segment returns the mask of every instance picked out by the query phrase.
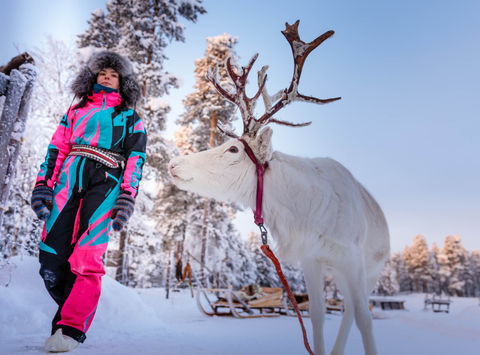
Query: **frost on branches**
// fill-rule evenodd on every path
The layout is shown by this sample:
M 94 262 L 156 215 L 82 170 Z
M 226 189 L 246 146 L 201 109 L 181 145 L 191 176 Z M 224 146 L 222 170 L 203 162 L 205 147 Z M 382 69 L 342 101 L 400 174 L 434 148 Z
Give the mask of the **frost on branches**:
M 397 277 L 397 273 L 393 265 L 392 261 L 387 261 L 384 268 L 381 273 L 375 287 L 375 293 L 382 295 L 392 296 L 398 293 L 400 289 Z
M 480 297 L 480 251 L 475 250 L 470 253 L 462 246 L 460 237 L 456 235 L 446 236 L 442 250 L 434 244 L 430 250 L 424 237 L 418 234 L 414 239 L 411 246 L 406 246 L 403 253 L 394 253 L 382 272 L 374 293 L 389 295 L 398 292 L 419 292 L 439 294 L 443 293 L 451 296 L 468 297 Z
M 234 48 L 237 42 L 237 38 L 227 34 L 206 38 L 207 46 L 204 57 L 195 60 L 195 73 L 196 81 L 194 86 L 195 91 L 187 96 L 184 100 L 185 112 L 177 121 L 182 127 L 189 126 L 191 131 L 189 136 L 184 137 L 183 145 L 188 144 L 194 152 L 208 149 L 212 116 L 215 114 L 215 121 L 228 130 L 232 130 L 232 122 L 235 116 L 235 106 L 220 95 L 206 78 L 207 71 L 213 67 L 218 66 L 218 75 L 220 83 L 227 89 L 231 84 L 224 63 L 229 56 L 234 64 L 237 60 L 237 55 Z M 215 145 L 221 145 L 228 137 L 221 134 L 215 134 Z
M 112 50 L 125 56 L 132 62 L 142 93 L 142 98 L 136 103 L 135 108 L 143 119 L 148 134 L 147 157 L 135 212 L 131 219 L 127 230 L 119 235 L 113 235 L 113 242 L 111 248 L 121 248 L 110 250 L 112 256 L 110 269 L 120 280 L 129 285 L 142 287 L 157 286 L 164 281 L 167 264 L 162 231 L 157 228 L 157 220 L 154 207 L 159 196 L 169 179 L 166 167 L 171 157 L 168 144 L 162 135 L 166 125 L 166 117 L 171 107 L 160 98 L 171 89 L 178 87 L 178 77 L 165 71 L 164 64 L 167 59 L 164 50 L 173 41 L 184 41 L 184 26 L 180 21 L 196 22 L 198 15 L 205 13 L 201 0 L 184 1 L 180 0 L 151 0 L 145 1 L 123 0 L 109 0 L 106 5 L 107 11 L 97 10 L 92 13 L 88 29 L 78 37 L 77 44 L 85 60 L 94 50 Z
M 411 287 L 414 292 L 433 292 L 432 286 L 433 276 L 432 269 L 433 265 L 425 238 L 421 235 L 418 235 L 414 238 L 412 246 L 406 247 L 403 253 L 403 257 L 408 273 L 411 277 L 412 286 Z
M 165 128 L 166 116 L 170 109 L 167 103 L 158 105 L 158 98 L 169 92 L 169 89 L 178 87 L 178 78 L 164 70 L 164 62 L 168 59 L 164 53 L 165 49 L 171 41 L 184 41 L 184 25 L 180 22 L 181 18 L 194 23 L 198 15 L 205 13 L 201 0 L 184 1 L 180 0 L 173 1 L 159 0 L 142 1 L 126 0 L 111 0 L 106 3 L 107 14 L 100 10 L 94 11 L 89 22 L 89 28 L 82 34 L 78 36 L 78 47 L 85 49 L 106 49 L 115 51 L 127 57 L 132 63 L 140 83 L 143 97 L 136 105 L 136 109 L 143 118 L 149 137 L 147 149 L 147 178 L 165 181 L 169 178 L 165 167 L 169 159 L 166 154 L 166 143 L 161 133 Z
M 18 215 L 19 209 L 28 204 L 20 198 L 15 201 L 12 197 L 17 197 L 16 169 L 22 146 L 31 97 L 34 85 L 38 75 L 38 68 L 28 62 L 10 71 L 8 76 L 0 72 L 0 235 L 5 236 L 0 242 L 0 256 L 5 257 L 14 256 L 22 243 L 22 235 L 20 229 L 22 222 Z
M 245 251 L 232 222 L 236 210 L 234 206 L 205 199 L 193 194 L 179 190 L 170 183 L 167 183 L 158 209 L 159 225 L 164 231 L 166 246 L 177 253 L 177 259 L 182 259 L 184 264 L 187 260 L 202 283 L 223 287 L 230 285 L 238 287 L 253 280 L 249 259 L 249 252 Z M 195 60 L 196 89 L 183 100 L 185 111 L 177 122 L 180 126 L 175 135 L 177 148 L 183 153 L 198 151 L 223 142 L 225 137 L 211 131 L 212 119 L 231 129 L 231 122 L 234 117 L 234 107 L 219 95 L 205 78 L 208 68 L 217 65 L 222 68 L 220 74 L 226 79 L 226 70 L 222 67 L 226 57 L 237 58 L 233 48 L 237 39 L 227 34 L 219 36 L 207 38 L 207 47 L 204 57 Z

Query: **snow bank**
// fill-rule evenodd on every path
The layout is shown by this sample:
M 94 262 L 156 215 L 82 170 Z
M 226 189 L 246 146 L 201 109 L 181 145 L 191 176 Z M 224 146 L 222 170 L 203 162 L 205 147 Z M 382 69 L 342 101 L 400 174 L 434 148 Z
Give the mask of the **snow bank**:
M 133 289 L 123 286 L 106 276 L 103 283 L 102 294 L 96 317 L 89 332 L 87 341 L 75 350 L 73 354 L 100 355 L 164 354 L 169 355 L 226 355 L 268 355 L 272 354 L 285 355 L 306 354 L 297 320 L 291 317 L 283 317 L 268 319 L 247 319 L 241 320 L 225 317 L 207 317 L 200 313 L 188 290 L 170 293 L 170 299 L 165 300 L 165 289 Z M 397 355 L 433 354 L 438 355 L 456 354 L 469 355 L 477 354 L 480 347 L 480 306 L 477 298 L 453 298 L 449 313 L 435 313 L 423 310 L 423 294 L 401 295 L 405 301 L 406 311 L 380 311 L 375 308 L 374 332 L 380 354 Z M 0 354 L 44 354 L 43 344 L 50 331 L 50 321 L 57 308 L 49 297 L 38 274 L 38 260 L 30 257 L 17 257 L 0 266 Z M 332 349 L 341 319 L 339 315 L 328 315 L 325 324 L 325 339 L 327 352 Z M 363 354 L 360 332 L 354 327 L 347 342 L 346 355 Z M 310 321 L 306 320 L 307 331 L 312 340 Z

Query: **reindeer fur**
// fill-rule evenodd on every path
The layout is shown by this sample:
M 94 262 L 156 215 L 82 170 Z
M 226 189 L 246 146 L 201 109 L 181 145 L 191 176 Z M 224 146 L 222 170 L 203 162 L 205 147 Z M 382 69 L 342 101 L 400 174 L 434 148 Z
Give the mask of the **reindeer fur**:
M 315 355 L 325 354 L 323 335 L 323 325 L 325 309 L 323 289 L 324 275 L 328 273 L 333 276 L 343 296 L 346 308 L 339 333 L 332 354 L 343 354 L 348 333 L 354 318 L 362 336 L 366 354 L 377 354 L 373 337 L 371 317 L 368 308 L 368 297 L 389 254 L 389 233 L 383 213 L 374 199 L 347 169 L 333 159 L 325 158 L 300 158 L 272 150 L 271 142 L 272 130 L 267 126 L 253 138 L 244 135 L 256 156 L 261 162 L 268 161 L 269 166 L 264 175 L 263 216 L 265 223 L 276 242 L 276 248 L 281 259 L 293 263 L 300 263 L 304 272 L 310 301 L 310 311 L 314 332 Z M 233 139 L 213 149 L 172 159 L 169 165 L 171 175 L 179 188 L 220 200 L 236 202 L 254 210 L 257 183 L 255 166 L 247 155 L 241 142 Z

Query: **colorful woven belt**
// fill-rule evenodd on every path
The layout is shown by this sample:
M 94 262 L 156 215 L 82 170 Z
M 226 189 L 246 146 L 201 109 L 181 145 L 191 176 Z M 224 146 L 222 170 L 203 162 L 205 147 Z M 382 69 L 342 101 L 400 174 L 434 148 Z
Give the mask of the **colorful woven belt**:
M 83 156 L 101 163 L 107 167 L 114 168 L 123 167 L 123 163 L 125 159 L 121 154 L 115 153 L 109 150 L 99 148 L 86 145 L 74 145 L 69 155 L 74 156 Z

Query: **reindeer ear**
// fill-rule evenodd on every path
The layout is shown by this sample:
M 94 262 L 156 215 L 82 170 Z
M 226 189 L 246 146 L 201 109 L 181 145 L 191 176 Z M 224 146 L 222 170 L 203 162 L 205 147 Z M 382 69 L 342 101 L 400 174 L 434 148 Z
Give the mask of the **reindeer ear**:
M 258 133 L 255 142 L 257 158 L 263 163 L 271 159 L 272 154 L 273 150 L 271 142 L 271 139 L 273 132 L 271 128 L 267 126 Z

